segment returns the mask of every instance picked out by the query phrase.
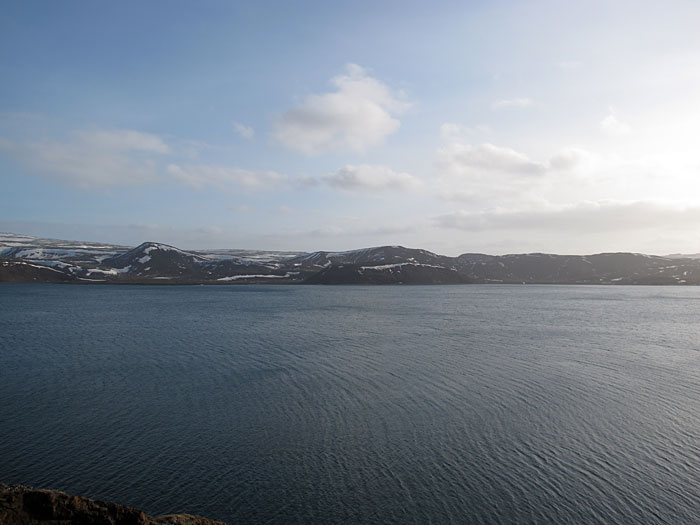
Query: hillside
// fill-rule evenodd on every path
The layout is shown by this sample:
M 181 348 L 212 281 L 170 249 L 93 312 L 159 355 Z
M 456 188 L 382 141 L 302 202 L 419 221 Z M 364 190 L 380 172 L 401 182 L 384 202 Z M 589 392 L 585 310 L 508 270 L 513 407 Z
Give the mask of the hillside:
M 145 242 L 135 247 L 45 239 L 6 233 L 0 235 L 0 282 L 148 284 L 364 284 L 466 284 L 470 283 L 555 284 L 700 285 L 700 260 L 695 256 L 672 255 L 663 257 L 632 253 L 605 253 L 589 255 L 516 254 L 497 256 L 469 252 L 452 258 L 424 250 L 391 245 L 339 252 L 320 251 L 308 253 L 293 252 L 230 250 L 184 250 L 159 242 Z

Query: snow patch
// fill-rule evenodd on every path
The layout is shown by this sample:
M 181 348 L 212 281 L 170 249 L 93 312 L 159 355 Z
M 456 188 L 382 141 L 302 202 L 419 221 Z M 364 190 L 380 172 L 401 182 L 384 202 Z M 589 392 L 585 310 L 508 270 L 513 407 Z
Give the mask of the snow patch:
M 116 275 L 129 272 L 132 267 L 127 265 L 126 267 L 122 268 L 99 269 L 96 268 L 88 269 L 86 274 L 90 275 L 94 273 L 98 273 L 106 275 Z
M 2 266 L 16 265 L 20 265 L 32 267 L 40 269 L 48 270 L 65 275 L 64 272 L 48 266 L 33 264 L 22 261 L 23 262 L 17 261 L 18 262 L 12 261 L 5 261 Z
M 405 263 L 399 263 L 383 265 L 375 266 L 362 266 L 361 269 L 366 270 L 383 270 L 400 267 L 407 266 L 424 267 L 439 268 L 444 269 L 444 267 L 435 265 L 424 264 L 411 262 L 407 262 Z
M 97 273 L 105 275 L 117 275 L 117 271 L 114 269 L 105 270 L 101 269 L 88 269 L 87 272 L 88 276 Z
M 283 278 L 288 278 L 294 275 L 298 275 L 300 272 L 288 272 L 284 275 L 259 274 L 249 275 L 238 275 L 220 278 L 216 281 L 234 281 L 243 279 L 266 278 L 278 279 Z

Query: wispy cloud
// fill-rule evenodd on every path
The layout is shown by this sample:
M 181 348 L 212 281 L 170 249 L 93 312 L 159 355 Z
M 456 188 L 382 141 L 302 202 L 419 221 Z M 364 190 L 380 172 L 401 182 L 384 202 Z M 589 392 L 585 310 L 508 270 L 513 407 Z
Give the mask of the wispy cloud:
M 382 142 L 384 138 L 393 133 L 399 128 L 400 122 L 396 117 L 410 106 L 401 100 L 383 83 L 369 75 L 366 70 L 355 64 L 348 64 L 345 74 L 335 77 L 330 81 L 337 90 L 327 93 L 310 95 L 302 103 L 280 115 L 275 125 L 274 136 L 287 148 L 308 155 L 315 155 L 335 151 L 347 151 L 362 152 Z
M 534 194 L 554 177 L 561 178 L 561 173 L 573 171 L 591 159 L 591 155 L 587 151 L 577 148 L 566 148 L 545 160 L 538 160 L 509 147 L 489 143 L 473 144 L 470 139 L 470 134 L 458 125 L 446 123 L 441 126 L 441 135 L 445 144 L 437 151 L 438 178 L 436 186 L 440 195 L 446 200 L 465 200 L 501 198 L 518 199 Z
M 500 146 L 489 143 L 484 143 L 476 145 L 471 143 L 470 138 L 471 132 L 463 127 L 452 123 L 444 123 L 440 129 L 441 136 L 445 143 L 443 147 L 438 150 L 438 162 L 440 170 L 444 173 L 450 173 L 464 175 L 480 175 L 489 176 L 494 173 L 499 173 L 520 176 L 534 176 L 541 175 L 551 170 L 570 168 L 577 160 L 582 152 L 581 150 L 566 150 L 544 162 L 532 159 L 525 154 L 508 147 Z
M 459 173 L 478 172 L 482 173 L 495 172 L 525 175 L 536 175 L 543 174 L 547 169 L 547 164 L 530 159 L 525 155 L 509 148 L 486 143 L 475 145 L 467 143 L 452 143 L 439 151 L 441 165 L 449 171 Z
M 618 201 L 585 201 L 569 205 L 551 206 L 537 209 L 511 210 L 498 209 L 483 211 L 468 211 L 462 210 L 434 217 L 434 224 L 440 227 L 466 231 L 509 230 L 525 230 L 568 233 L 601 233 L 666 228 L 674 228 L 689 229 L 700 220 L 700 207 L 682 207 L 647 201 L 622 202 Z
M 255 134 L 254 129 L 251 127 L 238 122 L 233 122 L 234 129 L 237 134 L 244 139 L 249 140 L 253 139 Z
M 397 172 L 388 167 L 380 165 L 347 165 L 333 173 L 323 178 L 323 181 L 333 187 L 351 191 L 360 190 L 406 190 L 415 189 L 421 186 L 421 181 L 416 177 L 404 172 Z
M 0 151 L 16 159 L 36 174 L 46 177 L 60 179 L 80 187 L 87 188 L 143 184 L 157 179 L 157 162 L 159 157 L 170 152 L 170 148 L 163 138 L 156 135 L 133 130 L 123 129 L 101 130 L 75 130 L 67 141 L 48 140 L 33 142 L 16 142 L 8 140 L 0 140 Z
M 359 218 L 348 218 L 346 217 L 341 226 L 332 224 L 325 225 L 317 228 L 305 229 L 291 229 L 284 232 L 286 236 L 302 238 L 319 238 L 323 237 L 332 238 L 350 238 L 355 237 L 376 236 L 379 241 L 387 236 L 395 236 L 413 232 L 424 225 L 421 223 L 411 223 L 372 225 L 364 224 L 358 225 Z
M 620 120 L 617 115 L 615 109 L 610 108 L 607 116 L 602 119 L 600 123 L 600 128 L 603 133 L 613 137 L 617 137 L 626 135 L 630 133 L 631 129 L 630 125 Z
M 211 186 L 222 189 L 233 189 L 237 187 L 259 190 L 271 190 L 286 186 L 289 181 L 288 177 L 273 171 L 253 171 L 240 168 L 216 165 L 194 164 L 185 165 L 169 164 L 166 169 L 168 174 L 182 183 L 199 189 Z
M 160 136 L 133 130 L 123 129 L 118 130 L 103 130 L 81 131 L 75 132 L 76 137 L 84 144 L 101 150 L 118 151 L 142 151 L 156 153 L 169 153 L 171 149 Z
M 578 69 L 582 66 L 582 63 L 578 61 L 562 61 L 557 64 L 557 67 L 561 70 L 565 72 L 572 71 Z
M 525 108 L 533 105 L 533 102 L 530 98 L 524 97 L 521 98 L 503 99 L 496 101 L 492 104 L 492 108 L 496 109 L 513 108 Z

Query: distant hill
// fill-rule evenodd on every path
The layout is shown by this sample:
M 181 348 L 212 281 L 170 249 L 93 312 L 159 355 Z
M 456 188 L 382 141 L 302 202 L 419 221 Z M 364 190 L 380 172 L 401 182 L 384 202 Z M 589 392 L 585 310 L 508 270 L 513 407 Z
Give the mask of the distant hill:
M 457 284 L 480 283 L 555 284 L 621 284 L 700 285 L 700 256 L 671 255 L 663 257 L 632 253 L 606 253 L 583 256 L 534 253 L 497 256 L 469 252 L 452 258 L 427 251 L 396 246 L 385 246 L 338 252 L 293 252 L 230 250 L 183 250 L 163 243 L 146 242 L 136 247 L 37 238 L 3 232 L 0 236 L 0 282 L 112 283 L 117 284 L 238 284 L 248 283 L 307 284 Z

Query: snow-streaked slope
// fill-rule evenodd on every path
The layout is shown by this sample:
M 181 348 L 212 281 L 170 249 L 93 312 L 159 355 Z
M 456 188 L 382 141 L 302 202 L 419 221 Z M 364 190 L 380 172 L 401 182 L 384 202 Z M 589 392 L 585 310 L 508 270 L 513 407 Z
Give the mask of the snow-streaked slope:
M 393 246 L 384 246 L 345 251 L 304 253 L 292 252 L 234 250 L 225 249 L 188 251 L 160 242 L 146 242 L 134 248 L 109 244 L 46 239 L 11 233 L 0 233 L 0 281 L 23 282 L 69 282 L 152 283 L 166 281 L 170 283 L 280 283 L 373 284 L 410 283 L 414 284 L 461 283 L 634 284 L 700 284 L 700 259 L 690 256 L 659 257 L 633 253 L 606 253 L 582 256 L 533 253 L 498 256 L 470 253 L 454 257 L 443 256 L 425 250 Z
M 126 251 L 130 248 L 125 246 L 97 243 L 38 238 L 29 236 L 10 233 L 0 233 L 0 257 L 17 259 L 34 260 L 48 260 L 67 261 L 77 263 L 98 264 L 105 259 Z

